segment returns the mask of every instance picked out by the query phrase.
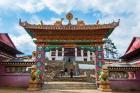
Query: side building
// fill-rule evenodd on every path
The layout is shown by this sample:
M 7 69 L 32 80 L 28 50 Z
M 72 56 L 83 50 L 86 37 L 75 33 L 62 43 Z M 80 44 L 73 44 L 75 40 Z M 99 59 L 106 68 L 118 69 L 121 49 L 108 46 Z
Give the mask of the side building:
M 23 53 L 16 49 L 16 48 L 12 41 L 7 33 L 0 33 L 0 61 L 8 59 L 11 59 L 16 58 L 17 53 L 18 54 L 22 54 Z
M 121 57 L 122 61 L 124 61 L 130 64 L 135 65 L 139 65 L 140 67 L 140 37 L 134 37 L 129 46 L 127 50 L 123 56 Z
M 139 55 L 140 51 L 140 37 L 134 37 L 125 53 L 122 57 L 120 57 L 122 61 L 121 63 L 117 63 L 111 64 L 108 66 L 109 73 L 109 77 L 111 82 L 111 86 L 113 90 L 131 91 L 135 91 L 135 90 L 139 91 L 140 90 L 139 85 L 140 87 L 140 53 Z
M 19 58 L 18 59 L 16 55 L 19 54 L 23 54 L 23 53 L 16 49 L 15 45 L 14 44 L 7 33 L 0 33 L 0 87 L 8 86 L 12 87 L 10 86 L 17 87 L 24 87 L 28 86 L 29 79 L 30 77 L 30 73 L 27 71 L 26 70 L 27 67 L 29 67 L 34 64 L 34 61 L 31 59 Z

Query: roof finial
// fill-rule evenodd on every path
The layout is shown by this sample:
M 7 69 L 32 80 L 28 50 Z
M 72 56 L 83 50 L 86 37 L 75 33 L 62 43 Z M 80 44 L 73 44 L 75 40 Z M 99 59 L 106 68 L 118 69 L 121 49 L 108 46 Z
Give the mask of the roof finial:
M 98 21 L 97 19 L 96 24 L 99 24 L 99 20 Z
M 19 24 L 21 24 L 21 17 L 19 20 Z
M 40 21 L 41 25 L 43 25 L 43 21 L 42 20 Z
M 71 25 L 71 21 L 73 18 L 73 14 L 70 12 L 68 12 L 66 16 L 67 20 L 69 21 L 68 24 L 69 25 Z
M 75 19 L 77 22 L 78 24 L 78 18 L 75 18 Z
M 63 22 L 64 18 L 61 18 L 61 24 Z
M 119 27 L 120 19 L 118 19 L 118 20 L 118 24 L 117 24 Z

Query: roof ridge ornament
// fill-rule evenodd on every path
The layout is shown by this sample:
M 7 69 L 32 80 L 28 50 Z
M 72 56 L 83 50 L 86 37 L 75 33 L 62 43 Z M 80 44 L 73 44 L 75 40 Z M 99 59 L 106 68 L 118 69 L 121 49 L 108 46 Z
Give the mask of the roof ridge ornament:
M 69 25 L 71 25 L 71 21 L 73 18 L 73 14 L 70 12 L 69 11 L 66 15 L 67 20 L 69 21 L 68 24 Z

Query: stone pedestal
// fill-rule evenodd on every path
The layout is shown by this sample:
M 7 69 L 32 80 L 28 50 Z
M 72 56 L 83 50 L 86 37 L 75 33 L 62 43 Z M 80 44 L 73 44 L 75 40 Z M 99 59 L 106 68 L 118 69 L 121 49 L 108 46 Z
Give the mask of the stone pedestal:
M 33 80 L 29 81 L 29 86 L 27 90 L 30 91 L 38 91 L 42 89 L 42 87 L 43 83 L 39 81 L 31 81 Z
M 98 90 L 102 91 L 103 92 L 111 92 L 112 90 L 110 87 L 110 82 L 108 81 L 100 81 L 98 82 L 99 86 Z

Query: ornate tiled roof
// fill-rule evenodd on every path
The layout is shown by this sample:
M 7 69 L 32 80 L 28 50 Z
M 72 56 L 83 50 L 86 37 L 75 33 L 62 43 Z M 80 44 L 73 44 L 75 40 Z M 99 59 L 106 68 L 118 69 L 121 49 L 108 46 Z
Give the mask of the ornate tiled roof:
M 35 29 L 39 29 L 54 30 L 88 30 L 99 29 L 103 29 L 114 28 L 119 25 L 119 23 L 120 19 L 118 22 L 114 22 L 107 24 L 99 24 L 99 20 L 97 20 L 96 24 L 92 24 L 90 25 L 86 24 L 83 20 L 78 20 L 78 18 L 75 18 L 75 19 L 77 22 L 76 26 L 75 24 L 74 26 L 71 22 L 73 18 L 73 14 L 69 12 L 69 13 L 66 14 L 66 18 L 68 21 L 67 25 L 64 25 L 63 22 L 64 18 L 61 18 L 61 20 L 57 20 L 53 25 L 47 25 L 42 22 L 44 21 L 40 21 L 40 24 L 29 24 L 26 20 L 25 22 L 21 22 L 21 20 L 20 18 L 19 24 L 25 28 Z
M 125 54 L 127 54 L 133 51 L 135 51 L 135 50 L 140 48 L 140 37 L 134 37 L 126 52 Z
M 134 37 L 129 46 L 127 50 L 123 56 L 120 58 L 125 59 L 131 59 L 137 56 L 138 54 L 139 56 L 140 48 L 140 37 Z
M 16 48 L 12 41 L 7 33 L 0 33 L 0 42 L 2 42 L 11 47 Z
M 38 29 L 53 30 L 90 30 L 103 29 L 107 29 L 114 28 L 119 25 L 119 22 L 114 22 L 107 24 L 97 24 L 83 25 L 52 25 L 38 24 L 31 24 L 26 21 L 24 22 L 20 22 L 20 25 L 24 27 L 26 29 Z
M 18 51 L 12 41 L 7 33 L 0 33 L 0 60 L 8 59 L 11 58 L 15 58 L 16 56 L 16 54 L 22 54 L 22 52 Z

